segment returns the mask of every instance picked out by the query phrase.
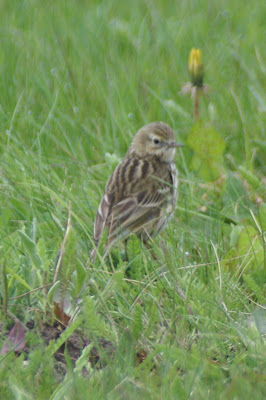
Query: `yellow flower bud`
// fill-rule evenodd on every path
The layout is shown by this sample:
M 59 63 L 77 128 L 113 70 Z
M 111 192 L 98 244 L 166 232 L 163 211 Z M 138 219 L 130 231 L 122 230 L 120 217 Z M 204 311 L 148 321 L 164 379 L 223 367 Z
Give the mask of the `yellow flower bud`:
M 189 55 L 188 62 L 188 68 L 191 78 L 191 80 L 192 86 L 201 87 L 202 87 L 203 83 L 204 70 L 201 55 L 201 50 L 199 49 L 192 48 Z

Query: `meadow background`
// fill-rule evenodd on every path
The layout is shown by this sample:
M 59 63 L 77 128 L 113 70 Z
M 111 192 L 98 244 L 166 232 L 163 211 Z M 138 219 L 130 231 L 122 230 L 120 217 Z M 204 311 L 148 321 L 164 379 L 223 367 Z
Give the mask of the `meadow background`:
M 262 399 L 265 395 L 265 336 L 266 332 L 265 297 L 265 251 L 263 231 L 266 225 L 265 180 L 265 70 L 265 1 L 252 2 L 235 0 L 125 1 L 70 1 L 4 0 L 0 3 L 0 264 L 0 399 Z M 165 121 L 174 128 L 178 141 L 187 145 L 175 156 L 180 178 L 178 207 L 169 226 L 151 245 L 157 261 L 133 236 L 129 244 L 129 261 L 125 261 L 123 248 L 116 247 L 111 258 L 90 263 L 88 257 L 92 244 L 93 220 L 107 179 L 115 166 L 124 155 L 136 131 L 143 125 L 153 121 Z M 200 100 L 201 121 L 194 125 L 192 99 L 179 93 L 189 79 L 187 68 L 188 54 L 193 46 L 202 49 L 206 83 L 211 87 L 210 95 Z M 17 330 L 12 339 L 9 333 L 16 322 Z

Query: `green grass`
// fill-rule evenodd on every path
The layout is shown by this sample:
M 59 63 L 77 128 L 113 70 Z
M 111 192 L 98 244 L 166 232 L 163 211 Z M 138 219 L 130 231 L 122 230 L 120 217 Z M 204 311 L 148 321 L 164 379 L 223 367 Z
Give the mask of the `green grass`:
M 11 351 L 0 357 L 0 399 L 14 399 L 261 399 L 265 397 L 265 264 L 265 246 L 263 232 L 266 226 L 265 182 L 265 79 L 266 61 L 264 55 L 265 1 L 243 2 L 236 0 L 158 2 L 144 1 L 13 1 L 1 1 L 0 103 L 0 350 L 17 317 L 26 330 L 26 346 L 19 355 Z M 179 141 L 187 144 L 176 158 L 180 179 L 178 207 L 169 227 L 151 244 L 157 260 L 133 237 L 129 243 L 129 262 L 125 262 L 120 247 L 113 248 L 113 259 L 91 265 L 87 258 L 92 245 L 93 220 L 106 182 L 118 159 L 123 157 L 135 132 L 146 123 L 159 120 L 169 123 L 175 131 Z M 206 82 L 211 88 L 210 96 L 202 98 L 200 103 L 201 123 L 194 127 L 191 97 L 180 95 L 181 87 L 188 81 L 187 58 L 192 47 L 202 48 Z M 53 300 L 58 296 L 66 300 L 72 320 L 58 341 L 46 345 L 40 333 L 43 324 L 54 325 Z M 52 356 L 73 333 L 82 333 L 98 351 L 101 360 L 95 366 L 89 362 L 90 347 L 85 347 L 76 364 L 65 350 L 66 366 Z M 53 283 L 60 248 L 63 244 L 70 208 L 71 226 L 66 240 L 62 265 L 55 285 L 31 292 L 36 288 Z M 36 331 L 26 328 L 28 321 L 35 321 Z M 179 296 L 181 286 L 186 295 L 186 302 Z M 141 363 L 136 355 L 142 352 L 145 360 Z M 104 339 L 109 346 L 100 345 Z

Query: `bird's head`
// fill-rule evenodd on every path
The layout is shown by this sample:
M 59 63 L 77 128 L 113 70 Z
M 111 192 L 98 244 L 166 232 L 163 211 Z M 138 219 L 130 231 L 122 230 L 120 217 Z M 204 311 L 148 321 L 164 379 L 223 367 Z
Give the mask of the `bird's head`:
M 141 157 L 145 157 L 146 155 L 158 157 L 161 161 L 169 162 L 173 161 L 175 153 L 175 148 L 184 146 L 175 142 L 175 135 L 173 131 L 170 126 L 162 122 L 155 122 L 146 125 L 141 128 L 134 137 L 131 145 L 129 151 L 134 152 Z

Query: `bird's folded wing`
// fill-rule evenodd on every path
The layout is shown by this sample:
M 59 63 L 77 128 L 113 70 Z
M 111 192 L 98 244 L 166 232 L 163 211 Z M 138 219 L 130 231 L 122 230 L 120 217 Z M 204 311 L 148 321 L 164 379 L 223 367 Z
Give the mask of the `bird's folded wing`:
M 112 241 L 117 237 L 121 238 L 126 236 L 131 232 L 136 231 L 143 226 L 152 220 L 158 218 L 160 214 L 162 206 L 166 199 L 167 193 L 165 193 L 171 191 L 169 187 L 165 187 L 164 191 L 159 189 L 152 193 L 148 191 L 142 191 L 124 199 L 112 207 L 112 211 L 108 217 L 107 224 L 109 228 L 109 240 Z

